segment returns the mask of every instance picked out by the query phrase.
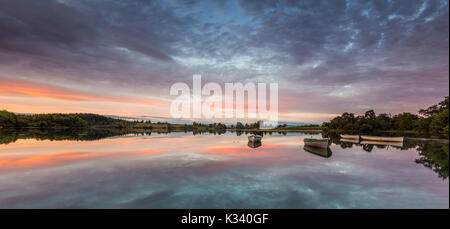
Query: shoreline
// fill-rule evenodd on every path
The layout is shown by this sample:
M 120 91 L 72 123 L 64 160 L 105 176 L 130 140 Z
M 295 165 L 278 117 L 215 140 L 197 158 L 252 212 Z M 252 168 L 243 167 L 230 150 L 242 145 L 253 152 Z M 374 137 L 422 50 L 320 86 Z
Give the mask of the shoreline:
M 145 128 L 136 127 L 126 128 L 94 126 L 95 127 L 47 127 L 43 128 L 35 127 L 9 128 L 0 128 L 0 133 L 5 132 L 11 132 L 44 131 L 53 131 L 57 132 L 61 131 L 63 132 L 72 130 L 76 130 L 77 132 L 90 131 L 88 130 L 95 131 L 95 130 L 102 131 L 117 131 L 127 133 L 148 133 L 152 132 L 154 133 L 189 132 L 205 133 L 214 132 L 244 132 L 248 133 L 255 132 L 267 132 L 290 133 L 324 133 L 324 130 L 316 129 L 297 129 L 293 130 L 279 129 L 208 129 L 204 128 L 194 129 L 171 128 L 170 130 L 165 128 Z M 409 134 L 416 134 L 416 132 L 410 131 L 381 131 L 377 133 L 369 133 L 366 135 L 377 136 L 388 136 L 386 135 L 379 135 L 384 133 L 386 134 L 390 133 L 403 134 L 407 134 L 403 137 L 410 139 L 415 140 L 423 140 L 446 141 L 450 139 L 428 136 L 406 136 Z M 339 135 L 347 132 L 345 131 L 332 131 L 325 134 L 330 135 Z M 359 136 L 363 134 L 358 133 Z
M 322 132 L 322 130 L 312 129 L 313 130 L 304 129 L 292 130 L 288 130 L 270 129 L 225 129 L 228 131 L 232 131 L 255 132 Z

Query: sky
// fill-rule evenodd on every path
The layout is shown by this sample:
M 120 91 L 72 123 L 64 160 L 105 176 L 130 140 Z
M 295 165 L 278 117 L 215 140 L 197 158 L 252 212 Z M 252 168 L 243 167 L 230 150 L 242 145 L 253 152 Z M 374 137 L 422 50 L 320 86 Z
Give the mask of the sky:
M 279 120 L 283 121 L 316 123 L 326 121 L 344 112 L 361 113 L 373 108 L 377 113 L 417 112 L 444 99 L 449 93 L 449 1 L 349 1 L 180 1 L 176 0 L 158 1 L 43 0 L 39 1 L 0 0 L 0 108 L 19 113 L 81 112 L 165 120 L 172 120 L 169 113 L 171 101 L 176 97 L 169 94 L 170 88 L 176 81 L 192 85 L 192 75 L 201 73 L 203 82 L 279 83 Z

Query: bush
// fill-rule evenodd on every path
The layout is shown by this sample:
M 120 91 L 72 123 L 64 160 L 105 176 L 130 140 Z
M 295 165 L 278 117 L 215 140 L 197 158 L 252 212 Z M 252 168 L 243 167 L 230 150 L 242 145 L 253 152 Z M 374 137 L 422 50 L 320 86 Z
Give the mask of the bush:
M 449 109 L 445 109 L 437 114 L 438 115 L 433 116 L 432 121 L 431 121 L 429 130 L 431 135 L 436 136 L 449 138 Z
M 4 111 L 0 111 L 0 126 L 3 127 L 15 127 L 17 124 L 17 116 L 13 113 L 9 112 L 2 110 Z

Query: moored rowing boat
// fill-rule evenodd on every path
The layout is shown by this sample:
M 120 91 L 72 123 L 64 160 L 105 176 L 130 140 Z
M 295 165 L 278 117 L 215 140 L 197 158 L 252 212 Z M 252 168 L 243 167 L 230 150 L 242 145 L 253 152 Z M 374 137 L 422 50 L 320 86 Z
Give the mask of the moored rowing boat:
M 388 142 L 403 142 L 404 138 L 405 137 L 387 137 L 369 136 L 361 136 L 362 139 L 367 141 L 371 141 Z
M 344 134 L 340 135 L 341 138 L 346 139 L 352 139 L 359 140 L 359 135 L 345 135 Z
M 249 137 L 248 135 L 248 139 L 250 142 L 254 142 L 261 141 L 262 137 L 263 136 L 257 135 L 250 135 Z
M 304 140 L 305 146 L 308 146 L 322 148 L 328 148 L 330 143 L 328 138 L 321 139 L 315 138 L 305 138 Z
M 350 139 L 342 138 L 341 137 L 340 142 L 355 143 L 356 144 L 360 142 L 359 139 Z

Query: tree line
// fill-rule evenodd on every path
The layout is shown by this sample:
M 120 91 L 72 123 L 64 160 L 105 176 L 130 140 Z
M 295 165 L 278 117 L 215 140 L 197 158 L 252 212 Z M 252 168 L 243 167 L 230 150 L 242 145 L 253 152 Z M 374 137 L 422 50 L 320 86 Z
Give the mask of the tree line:
M 418 115 L 405 112 L 393 116 L 389 114 L 384 114 L 384 113 L 377 115 L 374 110 L 366 111 L 364 115 L 356 115 L 353 113 L 344 112 L 341 116 L 336 117 L 329 122 L 323 123 L 322 128 L 325 132 L 338 132 L 361 133 L 371 133 L 379 131 L 413 131 L 424 135 L 449 138 L 449 97 L 447 96 L 444 100 L 425 109 L 420 109 Z
M 207 131 L 218 130 L 223 131 L 227 129 L 226 124 L 218 123 L 204 124 L 196 122 L 192 124 L 173 124 L 166 122 L 158 122 L 152 123 L 151 121 L 139 120 L 130 121 L 112 118 L 100 115 L 79 113 L 75 114 L 63 114 L 59 113 L 51 114 L 35 114 L 31 115 L 17 114 L 3 110 L 0 113 L 0 128 L 10 129 L 31 128 L 39 128 L 43 129 L 48 128 L 73 128 L 100 127 L 107 128 L 130 129 L 138 129 L 168 131 Z
M 74 127 L 83 127 L 87 126 L 87 122 L 77 115 L 73 114 L 47 114 L 25 115 L 17 115 L 13 113 L 5 111 L 0 111 L 0 126 L 4 128 L 15 128 L 38 127 L 40 128 L 69 126 Z
M 59 113 L 49 114 L 35 114 L 31 115 L 21 114 L 16 114 L 3 110 L 0 113 L 0 128 L 16 129 L 21 128 L 80 128 L 100 126 L 107 127 L 124 128 L 129 127 L 134 125 L 133 123 L 125 120 L 115 119 L 99 115 L 93 114 L 87 114 L 82 113 L 72 114 L 63 114 Z

